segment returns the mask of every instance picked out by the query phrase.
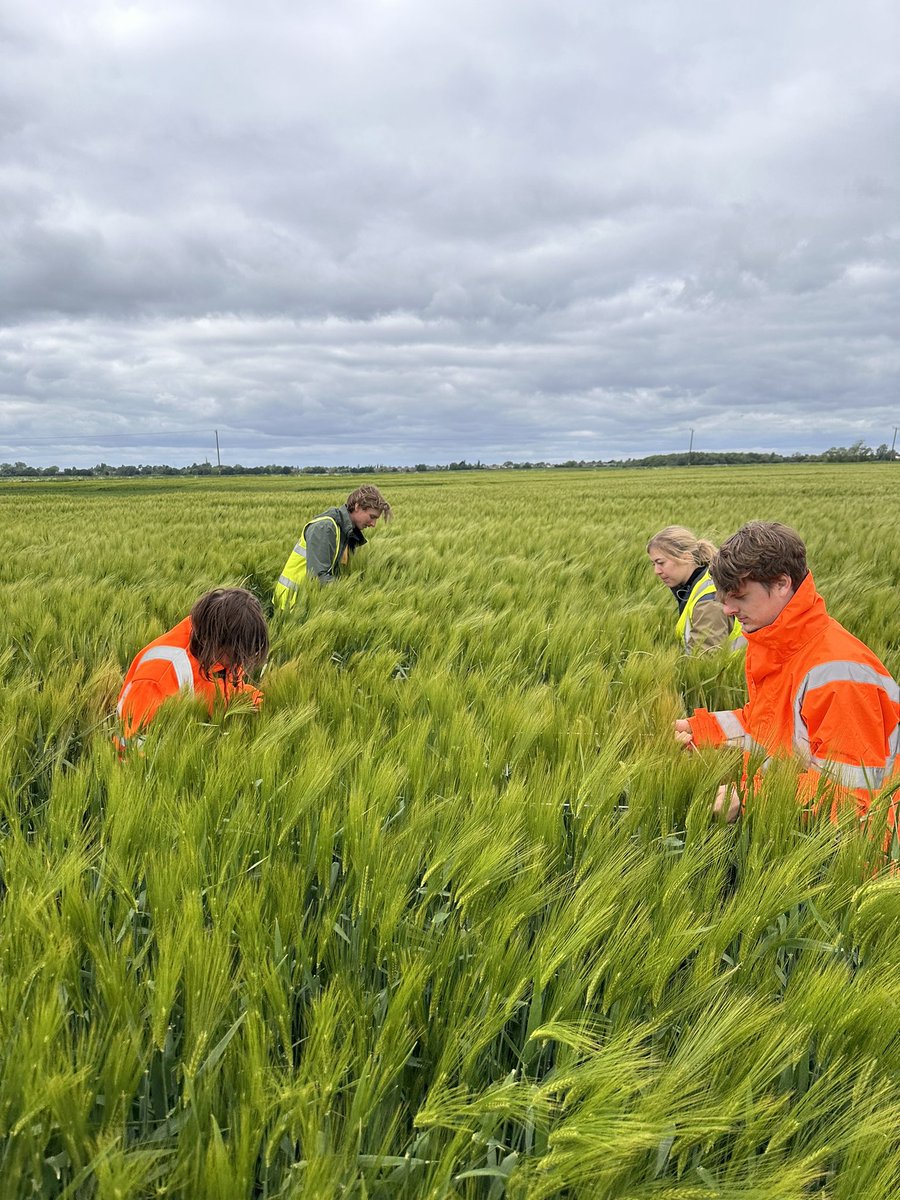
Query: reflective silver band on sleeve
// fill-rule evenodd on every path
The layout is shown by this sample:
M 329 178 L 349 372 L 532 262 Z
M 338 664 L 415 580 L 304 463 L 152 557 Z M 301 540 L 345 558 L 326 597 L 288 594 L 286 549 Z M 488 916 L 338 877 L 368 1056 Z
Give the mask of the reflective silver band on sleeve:
M 290 590 L 294 591 L 298 590 L 299 584 L 286 576 L 283 573 L 279 578 L 278 582 Z
M 293 549 L 293 553 L 305 559 L 307 558 L 307 551 L 305 546 L 303 546 L 298 542 Z
M 194 680 L 192 667 L 187 653 L 183 648 L 160 645 L 151 647 L 141 656 L 140 663 L 151 661 L 168 661 L 173 667 L 178 681 L 179 689 L 194 691 Z
M 753 739 L 733 712 L 727 710 L 714 712 L 710 714 L 718 723 L 730 745 L 738 746 L 749 752 L 755 752 L 766 753 L 765 748 Z

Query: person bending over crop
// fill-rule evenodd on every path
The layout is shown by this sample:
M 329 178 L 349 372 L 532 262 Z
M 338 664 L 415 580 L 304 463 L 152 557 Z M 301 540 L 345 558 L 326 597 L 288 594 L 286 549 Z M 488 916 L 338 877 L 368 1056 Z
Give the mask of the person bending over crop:
M 246 695 L 258 706 L 263 694 L 246 682 L 245 675 L 264 663 L 268 653 L 268 629 L 259 601 L 249 592 L 240 588 L 219 588 L 206 593 L 194 604 L 188 617 L 140 651 L 131 663 L 118 700 L 117 710 L 122 726 L 122 735 L 116 742 L 123 751 L 134 737 L 150 723 L 164 700 L 181 692 L 205 698 L 211 713 L 219 698 L 227 705 L 236 694 Z
M 316 579 L 322 584 L 332 583 L 353 552 L 367 542 L 361 530 L 374 527 L 381 515 L 389 522 L 392 514 L 390 506 L 377 487 L 365 484 L 352 492 L 343 505 L 326 510 L 305 525 L 275 586 L 273 600 L 276 608 L 289 609 L 294 607 L 302 579 Z
M 723 600 L 723 612 L 740 620 L 748 645 L 745 666 L 749 700 L 740 710 L 715 712 L 697 708 L 689 719 L 675 721 L 675 738 L 686 747 L 737 745 L 745 750 L 745 772 L 751 754 L 765 759 L 795 754 L 805 766 L 798 797 L 811 802 L 825 781 L 832 790 L 832 820 L 840 803 L 854 798 L 860 817 L 868 811 L 874 794 L 890 780 L 900 764 L 900 688 L 874 653 L 828 614 L 807 566 L 805 545 L 796 532 L 781 524 L 753 520 L 726 541 L 710 563 L 710 573 Z M 715 808 L 734 821 L 740 813 L 742 797 L 735 790 L 719 788 Z
M 686 653 L 710 651 L 726 645 L 735 651 L 745 645 L 739 622 L 724 613 L 708 568 L 716 547 L 708 540 L 699 539 L 688 529 L 678 526 L 669 526 L 657 533 L 648 543 L 647 552 L 656 575 L 672 592 L 678 605 L 679 615 L 675 633 L 683 642 Z

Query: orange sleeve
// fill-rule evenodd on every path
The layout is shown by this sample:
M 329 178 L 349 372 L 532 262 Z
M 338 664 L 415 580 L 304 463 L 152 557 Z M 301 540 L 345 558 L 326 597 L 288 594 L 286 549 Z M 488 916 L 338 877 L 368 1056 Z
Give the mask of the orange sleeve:
M 131 737 L 150 722 L 168 694 L 157 682 L 150 680 L 143 680 L 130 683 L 122 701 L 121 717 L 126 738 Z
M 688 720 L 695 746 L 716 746 L 724 744 L 726 740 L 725 734 L 721 726 L 710 711 L 702 708 L 695 710 Z
M 801 716 L 809 737 L 810 753 L 813 759 L 864 768 L 883 769 L 890 754 L 890 740 L 897 723 L 897 715 L 890 697 L 880 688 L 850 681 L 839 681 L 809 691 L 802 702 Z
M 845 680 L 810 690 L 804 699 L 801 714 L 809 739 L 811 764 L 799 779 L 798 796 L 813 805 L 824 775 L 830 783 L 833 820 L 840 805 L 854 800 L 860 817 L 868 812 L 873 796 L 885 782 L 885 768 L 891 757 L 890 743 L 898 719 L 890 697 L 880 688 Z

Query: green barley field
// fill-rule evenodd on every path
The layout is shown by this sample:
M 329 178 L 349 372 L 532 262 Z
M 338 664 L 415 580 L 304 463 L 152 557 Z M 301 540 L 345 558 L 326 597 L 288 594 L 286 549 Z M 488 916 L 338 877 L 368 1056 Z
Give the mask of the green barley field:
M 116 762 L 111 714 L 128 661 L 213 585 L 244 583 L 266 599 L 305 518 L 344 498 L 362 479 L 298 478 L 4 484 L 0 490 L 4 531 L 0 714 L 0 1197 L 233 1200 L 255 1197 L 464 1200 L 752 1200 L 888 1200 L 900 1191 L 900 878 L 884 864 L 881 833 L 804 818 L 793 799 L 793 766 L 772 770 L 742 823 L 727 828 L 709 815 L 715 785 L 740 770 L 733 757 L 682 754 L 670 739 L 671 721 L 700 703 L 719 708 L 742 702 L 742 664 L 726 655 L 686 661 L 673 641 L 675 602 L 653 578 L 643 549 L 649 535 L 674 520 L 720 540 L 748 518 L 782 519 L 801 530 L 829 609 L 900 674 L 900 465 L 674 471 L 437 473 L 377 479 L 396 509 L 337 586 L 310 592 L 298 614 L 274 619 L 263 711 L 207 715 L 185 700 L 166 707 L 136 759 Z

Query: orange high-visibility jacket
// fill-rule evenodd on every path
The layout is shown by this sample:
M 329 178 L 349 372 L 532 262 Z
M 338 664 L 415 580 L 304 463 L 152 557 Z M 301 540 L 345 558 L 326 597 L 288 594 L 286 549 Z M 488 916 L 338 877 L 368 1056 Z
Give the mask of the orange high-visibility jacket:
M 835 801 L 854 795 L 861 815 L 868 811 L 872 797 L 900 766 L 900 688 L 872 651 L 829 616 L 809 574 L 772 625 L 744 635 L 748 642 L 745 667 L 749 700 L 741 710 L 714 712 L 698 708 L 689 719 L 695 745 L 740 745 L 748 755 L 781 756 L 798 755 L 807 768 L 801 779 L 800 794 L 806 800 L 814 795 L 823 773 L 836 784 Z
M 241 679 L 236 687 L 226 681 L 222 667 L 214 668 L 211 679 L 203 678 L 198 660 L 190 653 L 191 623 L 188 616 L 172 629 L 156 639 L 138 653 L 128 671 L 118 700 L 117 711 L 123 725 L 125 741 L 149 723 L 164 700 L 181 692 L 204 697 L 211 713 L 218 695 L 227 703 L 239 691 L 250 696 L 256 705 L 263 699 L 261 693 Z

